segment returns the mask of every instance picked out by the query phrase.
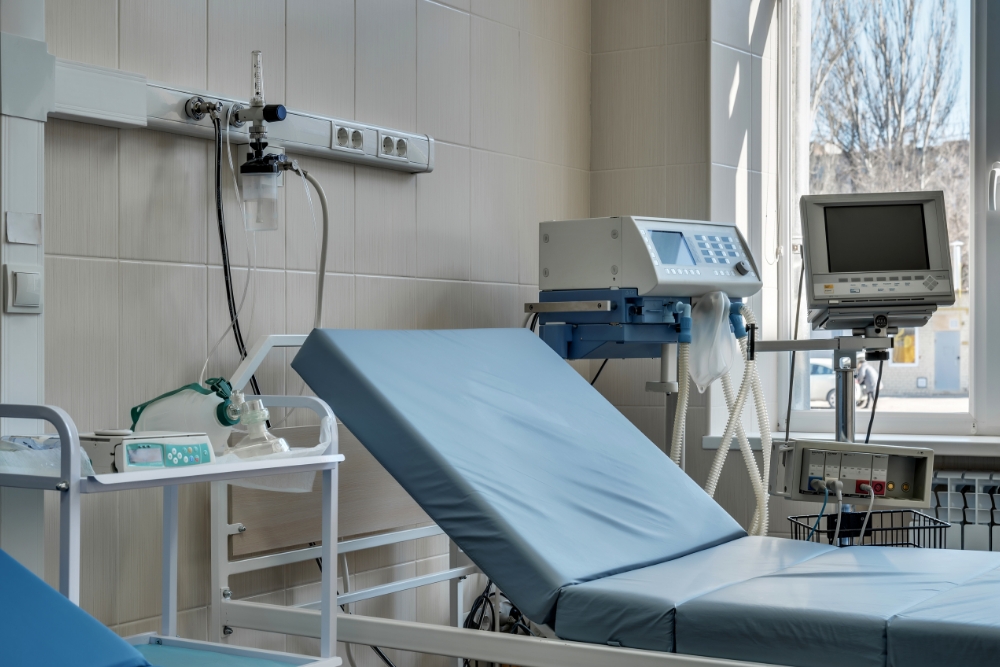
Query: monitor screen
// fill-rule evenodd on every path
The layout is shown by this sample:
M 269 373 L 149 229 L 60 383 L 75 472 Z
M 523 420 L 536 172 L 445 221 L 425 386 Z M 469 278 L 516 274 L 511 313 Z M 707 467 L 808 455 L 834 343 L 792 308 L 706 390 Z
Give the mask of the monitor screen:
M 650 230 L 650 236 L 662 264 L 667 265 L 695 265 L 695 260 L 681 232 L 655 231 Z
M 871 205 L 829 206 L 824 208 L 829 266 L 830 273 L 849 273 L 904 270 L 926 270 L 930 269 L 924 219 L 923 204 L 899 204 L 895 205 Z
M 158 445 L 147 445 L 145 446 L 129 445 L 126 449 L 129 464 L 158 463 L 162 463 L 162 448 Z

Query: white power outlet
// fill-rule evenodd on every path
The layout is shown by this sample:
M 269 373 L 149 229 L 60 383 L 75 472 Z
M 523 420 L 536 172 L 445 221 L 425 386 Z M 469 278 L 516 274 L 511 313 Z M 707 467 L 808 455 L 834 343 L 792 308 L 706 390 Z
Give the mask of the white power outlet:
M 365 145 L 364 133 L 363 129 L 344 125 L 335 125 L 334 129 L 333 144 L 333 148 L 337 149 L 355 151 L 355 152 L 364 153 Z

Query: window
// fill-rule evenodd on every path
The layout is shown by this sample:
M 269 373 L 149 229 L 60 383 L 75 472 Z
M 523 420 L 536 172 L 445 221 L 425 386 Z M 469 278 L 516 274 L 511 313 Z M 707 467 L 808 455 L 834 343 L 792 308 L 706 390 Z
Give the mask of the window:
M 971 212 L 972 0 L 812 0 L 811 4 L 789 0 L 797 19 L 790 31 L 791 48 L 785 52 L 809 59 L 808 69 L 802 61 L 789 68 L 791 137 L 787 178 L 796 210 L 798 194 L 814 194 L 944 190 L 956 294 L 955 306 L 939 309 L 922 330 L 906 329 L 899 332 L 889 361 L 883 365 L 879 413 L 955 413 L 970 419 L 971 335 L 972 216 Z M 796 390 L 792 408 L 800 412 L 831 410 L 811 384 L 825 381 L 815 373 L 808 373 L 810 387 Z M 794 322 L 795 290 L 800 258 L 792 256 L 784 283 L 792 296 L 783 300 Z M 831 364 L 832 354 L 812 352 L 796 364 L 797 379 L 820 362 Z M 852 332 L 809 331 L 803 323 L 798 335 L 824 338 Z M 789 234 L 793 247 L 800 237 L 797 213 L 791 214 Z M 871 401 L 858 401 L 858 423 L 867 419 Z M 861 233 L 853 241 L 862 252 L 868 242 Z M 821 424 L 802 413 L 803 424 Z M 807 322 L 804 306 L 799 321 Z M 811 16 L 801 14 L 811 5 Z

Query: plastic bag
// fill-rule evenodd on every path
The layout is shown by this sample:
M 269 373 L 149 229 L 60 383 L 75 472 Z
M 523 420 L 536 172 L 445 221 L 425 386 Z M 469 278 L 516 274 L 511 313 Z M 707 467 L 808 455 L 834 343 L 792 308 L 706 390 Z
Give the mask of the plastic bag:
M 59 436 L 47 436 L 29 437 L 11 436 L 0 439 L 0 472 L 14 474 L 49 476 L 61 476 L 61 442 Z M 80 452 L 81 477 L 95 475 L 90 459 L 85 450 L 81 447 Z
M 238 416 L 231 416 L 228 411 L 231 392 L 229 383 L 221 378 L 208 379 L 208 387 L 193 383 L 162 395 L 132 409 L 131 414 L 133 421 L 131 428 L 134 432 L 160 431 L 206 433 L 217 456 L 224 451 L 233 426 L 238 422 Z
M 313 447 L 293 447 L 288 451 L 253 457 L 249 459 L 240 457 L 231 450 L 216 458 L 216 463 L 245 463 L 249 461 L 266 461 L 324 455 L 332 443 L 334 452 L 338 451 L 338 432 L 334 421 L 325 417 L 320 424 L 320 443 Z M 307 472 L 286 473 L 234 480 L 229 484 L 246 488 L 280 492 L 307 493 L 311 491 L 316 477 L 316 470 Z
M 726 294 L 722 292 L 712 292 L 701 297 L 692 309 L 692 341 L 690 351 L 690 375 L 701 394 L 716 380 L 729 371 L 736 357 L 735 338 L 729 324 L 730 302 Z

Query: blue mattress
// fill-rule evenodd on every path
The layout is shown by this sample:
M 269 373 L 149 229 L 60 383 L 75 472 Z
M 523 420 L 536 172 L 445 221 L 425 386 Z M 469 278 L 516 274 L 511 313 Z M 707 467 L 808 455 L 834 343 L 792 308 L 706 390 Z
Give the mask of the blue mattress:
M 0 550 L 0 663 L 6 667 L 34 667 L 44 665 L 71 665 L 75 667 L 146 667 L 150 665 L 139 652 L 98 621 L 56 591 L 4 552 Z
M 750 538 L 715 502 L 543 342 L 526 330 L 313 331 L 291 365 L 401 485 L 528 617 L 551 625 L 564 639 L 802 667 L 825 665 L 932 667 L 950 650 L 964 658 L 952 664 L 995 661 L 1000 639 L 996 592 L 1000 585 L 1000 554 L 867 547 L 844 549 L 780 539 Z
M 650 650 L 675 651 L 674 617 L 676 607 L 686 601 L 739 582 L 775 572 L 834 550 L 832 546 L 808 542 L 766 537 L 746 537 L 671 561 L 565 588 L 560 593 L 555 629 L 560 638 Z
M 888 629 L 889 665 L 901 667 L 912 665 L 982 665 L 995 664 L 1000 657 L 1000 569 L 995 569 L 912 607 L 892 619 Z
M 676 613 L 677 652 L 802 667 L 884 667 L 887 663 L 887 637 L 891 619 L 922 603 L 931 611 L 936 604 L 935 597 L 1000 566 L 1000 554 L 983 552 L 872 547 L 837 549 L 773 573 L 767 574 L 702 595 L 678 605 Z M 906 667 L 929 666 L 942 664 L 919 657 Z
M 745 536 L 743 529 L 678 467 L 542 341 L 528 330 L 386 331 L 314 330 L 291 364 L 317 395 L 328 403 L 342 421 L 422 508 L 531 619 L 551 622 L 560 588 L 667 561 Z

